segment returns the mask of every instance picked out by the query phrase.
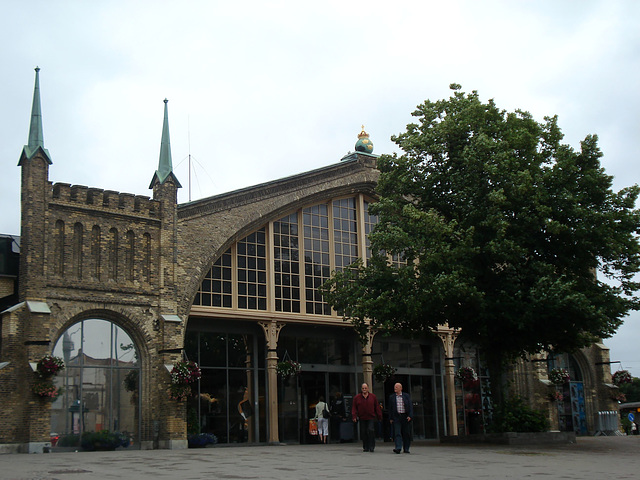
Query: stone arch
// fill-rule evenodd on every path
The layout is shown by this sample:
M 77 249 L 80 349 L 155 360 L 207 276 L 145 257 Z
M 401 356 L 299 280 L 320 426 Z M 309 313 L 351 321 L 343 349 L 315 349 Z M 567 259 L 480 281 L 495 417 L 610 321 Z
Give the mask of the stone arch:
M 150 333 L 145 332 L 145 324 L 148 319 L 142 319 L 140 315 L 132 314 L 132 312 L 126 312 L 103 308 L 93 308 L 83 309 L 81 305 L 76 306 L 72 304 L 65 304 L 63 309 L 59 304 L 55 303 L 52 309 L 55 319 L 52 325 L 51 344 L 52 346 L 56 344 L 63 333 L 73 325 L 84 320 L 93 319 L 101 319 L 112 322 L 126 331 L 136 344 L 141 355 L 141 360 L 146 363 L 150 355 L 149 346 L 152 339 Z M 58 315 L 63 311 L 69 314 L 62 316 Z
M 580 369 L 581 374 L 583 383 L 591 388 L 594 384 L 595 380 L 593 377 L 593 368 L 589 364 L 588 357 L 580 350 L 568 355 L 572 356 L 577 365 Z
M 238 215 L 234 217 L 235 222 L 227 222 L 228 232 L 224 238 L 213 238 L 209 241 L 194 235 L 205 246 L 200 250 L 203 254 L 196 265 L 186 265 L 188 272 L 183 283 L 185 288 L 177 302 L 187 317 L 195 295 L 202 281 L 217 258 L 225 252 L 231 245 L 262 226 L 280 218 L 292 211 L 327 200 L 338 197 L 361 194 L 374 197 L 374 183 L 367 181 L 350 184 L 335 186 L 325 189 L 318 189 L 305 196 L 298 196 L 285 202 L 274 204 L 273 200 L 262 202 L 257 202 L 248 209 L 249 217 Z M 183 233 L 189 231 L 189 221 L 186 219 Z M 216 219 L 212 216 L 211 224 L 216 223 Z M 201 223 L 203 219 L 198 219 Z
M 54 304 L 52 310 L 55 317 L 52 323 L 52 354 L 65 357 L 68 367 L 57 381 L 64 391 L 57 403 L 52 404 L 51 431 L 73 436 L 80 432 L 105 429 L 113 431 L 127 432 L 130 440 L 136 443 L 145 441 L 150 420 L 149 401 L 154 396 L 153 363 L 149 345 L 153 345 L 150 335 L 146 330 L 146 315 L 117 309 L 99 308 L 84 308 L 70 304 L 61 309 L 59 304 Z M 88 412 L 85 425 L 84 411 Z M 79 421 L 83 422 L 82 427 L 78 426 Z M 65 336 L 66 332 L 71 332 L 69 336 Z M 97 337 L 101 342 L 94 342 Z M 79 331 L 79 337 L 74 336 Z

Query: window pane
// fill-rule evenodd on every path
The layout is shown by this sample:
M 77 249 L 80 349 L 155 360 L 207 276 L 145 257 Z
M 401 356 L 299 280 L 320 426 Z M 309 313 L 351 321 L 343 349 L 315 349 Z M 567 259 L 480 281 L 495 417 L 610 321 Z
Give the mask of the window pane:
M 250 368 L 252 365 L 253 338 L 251 335 L 233 334 L 228 334 L 228 356 L 229 360 L 228 363 L 229 367 L 235 367 Z
M 305 265 L 306 283 L 308 287 L 323 284 L 328 278 L 329 267 L 328 256 L 324 257 L 323 252 L 329 252 L 328 215 L 327 204 L 321 204 L 303 210 L 305 222 L 304 228 L 305 234 Z M 320 296 L 316 296 L 314 291 L 307 290 L 306 294 L 307 298 L 307 304 L 306 309 L 307 313 L 325 314 L 324 303 Z M 324 266 L 327 270 L 322 270 Z
M 199 343 L 200 347 L 200 365 L 204 367 L 217 366 L 226 366 L 226 340 L 224 334 L 209 333 L 203 332 L 200 335 L 200 339 Z
M 266 272 L 267 268 L 266 263 L 266 244 L 265 227 L 257 232 L 246 237 L 238 242 L 238 253 L 237 257 L 239 278 L 246 278 L 246 284 L 239 284 L 238 295 L 238 308 L 266 310 Z

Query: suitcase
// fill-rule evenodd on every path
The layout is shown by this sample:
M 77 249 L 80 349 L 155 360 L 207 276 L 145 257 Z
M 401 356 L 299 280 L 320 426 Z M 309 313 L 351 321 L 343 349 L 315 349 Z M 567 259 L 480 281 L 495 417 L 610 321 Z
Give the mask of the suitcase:
M 348 442 L 352 442 L 354 439 L 354 423 L 350 421 L 341 421 L 339 428 L 339 440 L 341 443 Z

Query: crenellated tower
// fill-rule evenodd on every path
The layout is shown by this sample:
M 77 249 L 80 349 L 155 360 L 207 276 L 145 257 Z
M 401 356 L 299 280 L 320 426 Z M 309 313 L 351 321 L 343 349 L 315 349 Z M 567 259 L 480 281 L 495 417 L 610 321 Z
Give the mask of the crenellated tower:
M 30 300 L 41 300 L 46 283 L 45 274 L 44 248 L 46 232 L 46 218 L 48 198 L 50 194 L 50 187 L 48 179 L 49 167 L 52 163 L 49 152 L 44 146 L 39 81 L 39 73 L 40 69 L 36 66 L 36 72 L 28 143 L 23 148 L 18 165 L 22 168 L 21 179 L 21 246 L 19 284 L 19 301 Z
M 149 187 L 153 192 L 153 199 L 159 202 L 160 206 L 159 218 L 161 219 L 160 236 L 160 263 L 159 267 L 160 305 L 160 315 L 176 315 L 176 289 L 177 239 L 177 189 L 182 187 L 173 172 L 168 119 L 168 100 L 164 99 L 164 117 L 158 168 L 155 172 Z

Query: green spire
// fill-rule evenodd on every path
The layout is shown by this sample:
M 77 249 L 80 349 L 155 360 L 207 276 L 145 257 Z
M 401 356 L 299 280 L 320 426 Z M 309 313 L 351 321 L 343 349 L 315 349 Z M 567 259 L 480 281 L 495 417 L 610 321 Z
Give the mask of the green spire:
M 39 149 L 42 149 L 50 165 L 52 162 L 49 153 L 44 147 L 41 106 L 40 100 L 39 77 L 40 68 L 36 66 L 35 70 L 36 74 L 31 116 L 28 144 L 24 147 L 23 151 L 27 159 L 31 159 Z
M 157 183 L 163 184 L 170 175 L 178 188 L 182 187 L 172 171 L 172 162 L 170 142 L 168 118 L 168 100 L 164 99 L 164 118 L 160 152 L 158 169 L 155 173 L 149 188 L 153 188 L 154 184 Z

